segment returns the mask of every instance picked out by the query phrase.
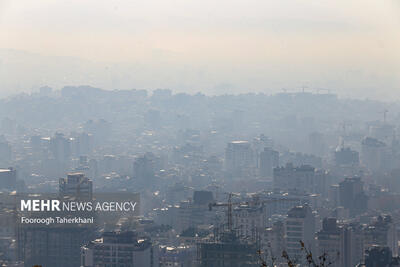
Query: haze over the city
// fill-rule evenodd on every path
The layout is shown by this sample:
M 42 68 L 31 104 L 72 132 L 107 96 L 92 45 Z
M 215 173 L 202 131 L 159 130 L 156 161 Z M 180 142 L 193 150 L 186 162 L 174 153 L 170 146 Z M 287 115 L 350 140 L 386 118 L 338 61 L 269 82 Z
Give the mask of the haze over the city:
M 0 267 L 369 267 L 400 267 L 400 0 L 83 0 L 0 0 Z
M 185 1 L 181 0 L 165 1 L 158 0 L 136 1 L 75 0 L 63 1 L 39 0 L 35 1 L 27 0 L 12 1 L 0 0 L 0 96 L 35 91 L 42 86 L 47 85 L 57 89 L 67 85 L 87 85 L 108 89 L 147 89 L 168 88 L 176 92 L 195 93 L 199 91 L 209 94 L 260 92 L 271 94 L 285 89 L 289 91 L 328 89 L 342 97 L 369 98 L 384 100 L 396 100 L 400 98 L 399 82 L 400 66 L 399 3 L 395 1 L 354 0 L 350 1 L 295 1 L 291 0 L 271 1 L 253 0 Z

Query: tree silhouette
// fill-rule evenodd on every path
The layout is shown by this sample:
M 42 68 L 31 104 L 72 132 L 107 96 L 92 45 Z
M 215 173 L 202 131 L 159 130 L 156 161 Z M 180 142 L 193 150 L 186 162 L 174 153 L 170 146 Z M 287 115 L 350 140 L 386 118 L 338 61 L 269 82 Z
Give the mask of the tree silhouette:
M 334 264 L 336 262 L 330 260 L 327 253 L 323 253 L 322 255 L 318 256 L 318 259 L 314 259 L 312 252 L 306 247 L 303 241 L 299 241 L 301 246 L 301 250 L 303 251 L 305 255 L 305 259 L 309 267 L 327 267 Z M 271 254 L 271 262 L 272 266 L 267 264 L 267 260 L 262 257 L 262 251 L 258 250 L 259 259 L 261 263 L 260 267 L 275 267 L 276 258 Z M 282 253 L 281 257 L 285 260 L 288 267 L 295 267 L 297 266 L 297 262 L 296 260 L 291 258 L 288 253 L 284 250 Z M 337 256 L 337 259 L 339 255 L 339 251 L 336 256 Z

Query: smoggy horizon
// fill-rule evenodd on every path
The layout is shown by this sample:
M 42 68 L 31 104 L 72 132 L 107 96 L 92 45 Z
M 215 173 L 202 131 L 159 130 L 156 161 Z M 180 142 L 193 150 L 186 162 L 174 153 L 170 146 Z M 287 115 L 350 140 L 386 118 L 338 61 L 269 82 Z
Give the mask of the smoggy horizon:
M 22 1 L 0 1 L 0 96 L 36 91 L 45 85 L 58 89 L 70 85 L 74 86 L 87 85 L 104 89 L 147 89 L 167 88 L 177 92 L 193 93 L 200 92 L 210 95 L 246 93 L 250 92 L 272 94 L 284 91 L 329 91 L 342 97 L 369 98 L 380 100 L 399 100 L 400 54 L 397 48 L 400 43 L 398 32 L 400 22 L 398 18 L 399 6 L 395 1 L 337 1 L 333 3 L 326 1 L 224 1 L 170 1 L 103 1 Z

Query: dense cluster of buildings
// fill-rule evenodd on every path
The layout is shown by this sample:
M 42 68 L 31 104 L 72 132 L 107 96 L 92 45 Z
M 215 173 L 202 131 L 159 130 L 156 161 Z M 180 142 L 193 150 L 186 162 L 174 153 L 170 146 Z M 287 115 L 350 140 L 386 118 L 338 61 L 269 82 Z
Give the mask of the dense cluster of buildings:
M 382 108 L 377 104 L 340 100 L 331 95 L 307 94 L 279 94 L 274 96 L 252 95 L 213 97 L 201 95 L 172 94 L 169 90 L 155 90 L 151 96 L 144 91 L 105 91 L 98 89 L 69 87 L 51 96 L 58 104 L 53 114 L 28 106 L 33 114 L 45 114 L 49 120 L 40 123 L 26 113 L 27 120 L 18 113 L 0 113 L 0 266 L 30 267 L 35 265 L 65 267 L 218 267 L 287 266 L 289 260 L 306 267 L 310 254 L 316 262 L 325 261 L 334 267 L 377 266 L 382 267 L 399 266 L 400 196 L 400 143 L 398 139 L 400 119 L 369 121 L 372 113 L 360 114 L 354 111 Z M 138 206 L 134 213 L 82 211 L 61 214 L 66 218 L 93 217 L 93 223 L 52 224 L 21 223 L 21 217 L 44 218 L 61 215 L 50 212 L 29 212 L 19 210 L 19 199 L 36 198 L 65 201 L 127 201 L 135 198 Z M 22 101 L 48 103 L 48 99 L 34 95 L 3 103 L 10 111 Z

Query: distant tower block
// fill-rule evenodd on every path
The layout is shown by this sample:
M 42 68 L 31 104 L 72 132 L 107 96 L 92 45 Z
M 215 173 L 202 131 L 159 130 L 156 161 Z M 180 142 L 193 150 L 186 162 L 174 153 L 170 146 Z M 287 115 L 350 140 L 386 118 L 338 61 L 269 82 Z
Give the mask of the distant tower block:
M 253 174 L 255 165 L 253 161 L 253 152 L 250 145 L 249 141 L 234 141 L 229 143 L 225 152 L 225 168 L 227 172 L 231 177 L 236 178 L 244 177 Z
M 83 173 L 69 173 L 66 178 L 61 178 L 59 181 L 59 192 L 60 196 L 67 197 L 74 197 L 82 199 L 92 199 L 93 189 L 92 181 L 86 177 L 85 177 Z
M 264 178 L 272 178 L 273 176 L 273 169 L 279 166 L 279 152 L 271 149 L 269 148 L 264 148 L 264 151 L 260 153 L 260 165 L 259 163 L 260 169 L 260 176 Z

